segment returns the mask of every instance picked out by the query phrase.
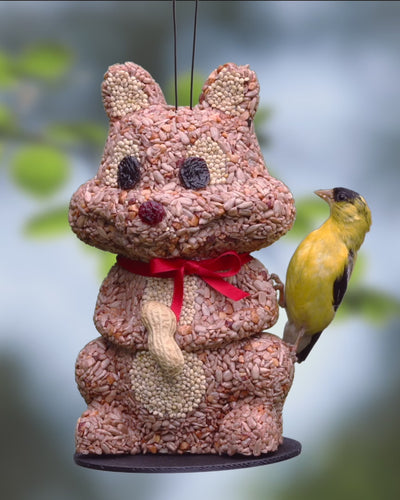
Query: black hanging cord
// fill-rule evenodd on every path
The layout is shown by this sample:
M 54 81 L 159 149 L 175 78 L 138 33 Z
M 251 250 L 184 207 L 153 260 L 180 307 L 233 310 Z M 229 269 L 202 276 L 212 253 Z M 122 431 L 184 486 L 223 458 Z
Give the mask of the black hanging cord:
M 173 22 L 174 44 L 174 80 L 175 102 L 175 109 L 179 108 L 178 107 L 178 95 L 177 72 L 177 33 L 176 10 L 176 0 L 173 0 L 172 5 L 173 9 Z M 198 4 L 198 0 L 195 0 L 195 7 L 194 20 L 193 33 L 192 56 L 191 66 L 190 89 L 190 109 L 193 109 L 193 92 L 194 70 L 195 51 L 196 45 L 197 22 Z
M 176 0 L 173 0 L 173 21 L 174 43 L 174 75 L 175 105 L 175 109 L 179 108 L 178 107 L 178 97 L 177 76 L 177 35 L 176 14 Z
M 196 42 L 197 20 L 198 4 L 198 0 L 195 0 L 195 9 L 194 20 L 193 35 L 192 56 L 191 72 L 190 89 L 190 109 L 194 108 L 193 107 L 193 90 L 194 70 L 195 50 Z

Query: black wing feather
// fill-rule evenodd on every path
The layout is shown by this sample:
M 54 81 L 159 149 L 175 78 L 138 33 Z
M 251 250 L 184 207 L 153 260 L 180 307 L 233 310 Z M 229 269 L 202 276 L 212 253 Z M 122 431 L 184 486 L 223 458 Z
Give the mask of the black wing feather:
M 339 306 L 342 301 L 346 291 L 348 282 L 348 270 L 347 266 L 346 266 L 343 273 L 340 277 L 335 280 L 333 287 L 333 306 L 335 311 L 337 310 Z
M 353 269 L 354 261 L 354 252 L 350 249 L 348 256 L 347 264 L 344 268 L 343 273 L 340 277 L 335 280 L 333 287 L 333 306 L 335 311 L 337 310 L 342 301 L 345 294 L 350 277 Z

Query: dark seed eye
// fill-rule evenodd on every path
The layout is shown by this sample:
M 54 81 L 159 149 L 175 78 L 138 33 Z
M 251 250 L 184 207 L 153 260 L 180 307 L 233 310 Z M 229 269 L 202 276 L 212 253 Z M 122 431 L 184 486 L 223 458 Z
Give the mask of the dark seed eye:
M 180 180 L 182 184 L 185 188 L 195 190 L 200 189 L 205 187 L 209 184 L 210 180 L 210 173 L 205 160 L 201 158 L 197 157 L 189 157 L 184 160 L 180 167 L 179 176 Z
M 127 156 L 119 163 L 118 170 L 118 174 L 117 178 L 118 186 L 122 189 L 127 190 L 131 189 L 139 182 L 140 178 L 140 163 L 138 159 L 133 156 Z

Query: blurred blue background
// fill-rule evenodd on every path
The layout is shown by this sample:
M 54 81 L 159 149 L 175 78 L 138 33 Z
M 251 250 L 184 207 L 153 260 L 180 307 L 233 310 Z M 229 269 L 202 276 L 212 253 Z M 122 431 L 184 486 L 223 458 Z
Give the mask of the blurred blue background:
M 320 340 L 305 364 L 297 367 L 295 380 L 284 410 L 284 435 L 302 442 L 302 455 L 287 462 L 254 469 L 196 474 L 144 475 L 105 473 L 79 468 L 73 462 L 75 422 L 85 407 L 74 383 L 74 361 L 79 350 L 97 335 L 91 320 L 99 285 L 113 259 L 83 246 L 68 229 L 65 211 L 73 191 L 97 171 L 108 127 L 100 96 L 100 83 L 109 64 L 131 60 L 146 67 L 170 97 L 173 74 L 172 2 L 67 2 L 0 2 L 0 217 L 3 230 L 0 265 L 0 459 L 1 485 L 6 499 L 180 499 L 221 498 L 257 500 L 314 499 L 400 499 L 400 433 L 398 427 L 400 404 L 399 266 L 400 108 L 400 2 L 302 2 L 200 1 L 196 61 L 196 82 L 200 85 L 214 68 L 228 61 L 252 66 L 261 82 L 261 98 L 257 129 L 267 166 L 293 190 L 300 218 L 291 233 L 256 255 L 269 269 L 284 278 L 289 258 L 302 237 L 326 218 L 329 210 L 310 194 L 316 189 L 343 186 L 356 190 L 367 199 L 373 214 L 373 227 L 366 240 L 341 313 Z M 184 77 L 190 69 L 194 1 L 177 2 L 179 74 Z M 285 313 L 271 331 L 281 336 Z

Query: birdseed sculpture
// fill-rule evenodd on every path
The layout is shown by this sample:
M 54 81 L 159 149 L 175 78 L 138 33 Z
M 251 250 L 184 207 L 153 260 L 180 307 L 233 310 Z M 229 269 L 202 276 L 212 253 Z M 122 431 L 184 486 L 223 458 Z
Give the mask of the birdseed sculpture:
M 106 73 L 102 87 L 103 102 L 110 121 L 110 128 L 99 170 L 96 175 L 77 190 L 70 203 L 69 221 L 73 231 L 85 243 L 117 255 L 117 260 L 102 284 L 95 309 L 94 322 L 100 336 L 82 349 L 76 362 L 76 381 L 87 406 L 76 426 L 76 451 L 81 454 L 237 454 L 255 456 L 276 450 L 282 441 L 282 408 L 293 379 L 295 356 L 293 346 L 264 331 L 276 323 L 278 316 L 277 294 L 270 273 L 251 253 L 275 242 L 291 228 L 295 214 L 293 197 L 285 184 L 269 175 L 255 135 L 253 121 L 259 100 L 259 84 L 255 73 L 247 67 L 228 63 L 213 71 L 205 83 L 198 104 L 192 108 L 168 106 L 158 85 L 147 71 L 134 63 L 112 65 Z

